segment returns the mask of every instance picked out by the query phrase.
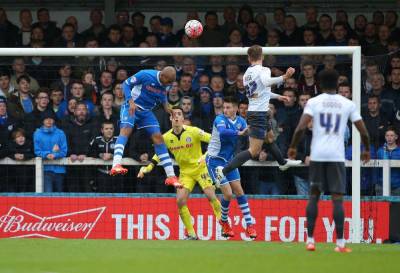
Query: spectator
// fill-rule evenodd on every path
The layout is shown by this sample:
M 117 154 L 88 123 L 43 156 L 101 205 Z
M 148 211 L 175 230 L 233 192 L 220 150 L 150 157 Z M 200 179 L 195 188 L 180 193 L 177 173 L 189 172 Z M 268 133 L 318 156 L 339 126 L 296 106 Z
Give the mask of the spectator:
M 20 47 L 28 46 L 31 42 L 32 21 L 32 15 L 30 10 L 28 9 L 21 9 L 19 13 L 20 28 L 18 34 L 18 38 L 17 45 Z
M 347 98 L 351 100 L 352 98 L 352 91 L 351 87 L 349 83 L 342 83 L 338 85 L 338 94 L 342 95 L 342 96 Z
M 111 71 L 105 70 L 100 73 L 99 82 L 99 84 L 97 88 L 98 96 L 105 92 L 112 91 L 113 77 L 113 75 Z
M 304 46 L 316 46 L 317 39 L 316 34 L 313 29 L 311 29 L 305 28 L 303 32 L 303 42 Z
M 122 67 L 118 67 L 115 73 L 116 74 L 115 79 L 116 82 L 121 82 L 125 81 L 128 77 L 128 72 L 126 68 Z
M 66 105 L 67 105 L 65 110 L 63 109 L 62 108 L 60 112 L 60 107 L 59 109 L 56 113 L 57 117 L 61 120 L 61 124 L 64 124 L 64 121 L 70 119 L 71 116 L 73 116 L 78 100 L 77 99 L 72 97 L 68 100 L 66 100 Z
M 37 16 L 38 22 L 34 23 L 31 27 L 40 26 L 44 31 L 44 41 L 45 39 L 47 45 L 51 46 L 55 40 L 59 37 L 60 37 L 61 31 L 56 25 L 56 22 L 50 21 L 50 17 L 49 10 L 46 8 L 39 8 L 37 12 Z
M 388 118 L 392 117 L 395 109 L 395 95 L 392 91 L 385 88 L 385 80 L 383 75 L 379 73 L 372 75 L 371 80 L 371 90 L 370 95 L 374 95 L 379 97 L 381 101 L 382 105 L 382 110 L 386 115 Z M 366 104 L 367 100 L 366 95 L 362 96 L 362 105 Z
M 230 6 L 224 8 L 223 13 L 224 22 L 221 26 L 221 31 L 224 33 L 225 37 L 226 40 L 230 39 L 231 34 L 234 29 L 236 29 L 240 32 L 238 23 L 236 21 L 236 11 L 234 7 Z
M 36 79 L 31 76 L 27 73 L 25 62 L 23 57 L 17 57 L 15 58 L 14 58 L 12 66 L 13 74 L 11 77 L 11 83 L 13 86 L 17 86 L 17 80 L 20 76 L 24 75 L 29 77 L 30 88 L 33 92 L 34 95 L 39 88 L 39 85 Z
M 206 70 L 207 75 L 211 78 L 212 76 L 217 75 L 222 76 L 220 77 L 225 77 L 225 72 L 223 64 L 224 64 L 224 56 L 218 55 L 213 55 L 209 57 L 209 63 L 210 65 Z
M 121 107 L 125 102 L 123 89 L 122 91 L 122 83 L 116 83 L 113 88 L 114 99 L 113 106 L 119 110 L 120 110 Z
M 192 75 L 188 73 L 184 73 L 181 77 L 179 83 L 179 91 L 182 96 L 188 96 L 193 97 L 194 95 L 194 91 L 192 87 Z
M 84 89 L 84 97 L 90 100 L 94 103 L 97 103 L 97 93 L 98 95 L 97 84 L 95 78 L 95 76 L 93 72 L 88 70 L 89 71 L 84 71 L 81 78 Z
M 222 114 L 223 112 L 223 104 L 224 100 L 223 99 L 224 97 L 222 92 L 214 92 L 213 95 L 213 101 L 212 99 L 213 105 L 213 109 L 214 115 L 213 119 L 216 115 Z M 206 131 L 210 131 L 212 130 L 208 130 Z
M 285 8 L 276 8 L 273 13 L 274 23 L 268 28 L 271 29 L 275 29 L 279 31 L 279 32 L 283 32 L 284 30 L 284 22 L 286 15 L 286 11 L 283 9 Z
M 378 10 L 378 11 L 373 12 L 373 16 L 372 23 L 376 25 L 376 26 L 380 26 L 380 25 L 384 24 L 384 16 L 383 12 Z
M 193 98 L 188 96 L 182 96 L 180 105 L 183 111 L 184 117 L 188 124 L 191 125 L 204 129 L 206 126 L 203 125 L 203 117 L 208 118 L 206 116 L 202 116 L 200 111 L 197 109 L 194 110 Z
M 365 28 L 365 30 L 363 36 L 363 40 L 361 44 L 362 45 L 362 49 L 364 54 L 368 54 L 368 50 L 377 42 L 377 36 L 376 25 L 372 23 L 368 23 Z
M 74 25 L 69 23 L 65 23 L 62 27 L 61 37 L 57 38 L 54 43 L 55 47 L 64 47 L 68 48 L 81 47 L 80 41 L 77 34 L 76 29 Z
M 397 144 L 398 134 L 394 128 L 387 128 L 385 135 L 385 144 L 378 149 L 377 155 L 378 159 L 393 160 L 400 160 L 400 148 Z M 390 185 L 390 191 L 391 195 L 398 196 L 400 195 L 400 172 L 399 168 L 391 168 Z M 376 186 L 376 194 L 381 196 L 383 192 L 382 181 L 382 173 L 379 177 L 379 182 Z
M 122 26 L 122 34 L 121 43 L 123 47 L 135 47 L 138 45 L 136 41 L 135 40 L 135 33 L 134 26 L 128 23 L 123 25 Z
M 84 90 L 82 82 L 77 81 L 71 84 L 71 96 L 76 99 L 77 102 L 83 102 L 87 107 L 88 112 L 91 117 L 94 113 L 95 107 L 93 103 L 89 100 L 88 99 L 84 99 Z M 66 114 L 67 113 L 68 103 L 65 99 L 60 105 L 59 108 L 60 115 L 62 115 L 62 113 Z
M 371 92 L 372 88 L 371 80 L 373 75 L 377 74 L 379 71 L 378 65 L 374 62 L 371 61 L 366 63 L 366 67 L 362 74 L 362 85 L 363 93 L 369 94 Z
M 34 182 L 34 171 L 32 167 L 27 165 L 22 165 L 20 166 L 13 166 L 9 168 L 8 183 L 8 192 L 33 192 L 35 183 Z M 19 128 L 12 133 L 12 140 L 9 145 L 8 150 L 10 158 L 17 161 L 22 161 L 29 160 L 34 158 L 34 154 L 32 142 L 26 138 L 25 130 Z
M 158 36 L 161 32 L 161 23 L 162 17 L 158 15 L 155 15 L 150 18 L 149 22 L 151 33 L 156 35 Z
M 149 33 L 147 27 L 144 27 L 145 17 L 146 16 L 142 13 L 140 12 L 136 12 L 132 14 L 131 19 L 132 23 L 135 28 L 135 33 L 137 38 L 137 42 L 139 43 L 145 40 L 145 38 L 148 34 Z
M 119 133 L 119 124 L 118 126 L 119 118 L 119 111 L 113 107 L 114 95 L 110 92 L 106 92 L 101 95 L 100 104 L 96 118 L 96 124 L 97 122 L 96 128 L 99 132 L 101 128 L 101 127 L 104 122 L 109 122 L 113 124 L 113 131 L 117 136 Z
M 55 116 L 55 114 L 49 104 L 49 99 L 48 90 L 44 88 L 43 88 L 38 91 L 38 92 L 35 98 L 35 102 L 34 104 L 33 111 L 24 117 L 24 128 L 27 134 L 28 138 L 32 138 L 34 131 L 42 125 L 42 121 L 41 119 L 45 111 L 46 112 L 51 112 L 51 115 Z M 54 121 L 57 121 L 56 117 Z
M 265 14 L 263 13 L 257 13 L 257 14 L 254 19 L 254 21 L 258 24 L 259 28 L 260 35 L 262 39 L 262 40 L 266 41 L 267 33 L 268 33 L 267 26 L 267 18 Z
M 315 96 L 319 94 L 319 88 L 316 77 L 316 68 L 314 64 L 314 63 L 307 61 L 302 64 L 302 72 L 303 76 L 299 83 L 298 84 L 298 90 L 302 93 L 309 93 L 313 95 L 311 96 Z
M 216 12 L 212 11 L 208 11 L 205 15 L 205 23 L 203 32 L 200 38 L 200 42 L 203 47 L 220 47 L 224 46 L 225 42 L 225 36 L 220 27 L 218 24 L 218 16 Z
M 389 27 L 385 25 L 381 25 L 378 29 L 378 38 L 376 42 L 368 47 L 366 50 L 367 50 L 366 55 L 370 56 L 383 55 L 388 53 L 388 43 L 390 36 L 390 31 Z
M 381 102 L 379 96 L 372 95 L 368 99 L 367 110 L 364 109 L 362 112 L 362 116 L 369 134 L 370 136 L 371 144 L 377 149 L 384 142 L 384 138 L 385 132 L 389 125 L 390 124 L 388 118 L 381 113 Z
M 67 155 L 67 141 L 64 132 L 55 126 L 55 115 L 50 112 L 44 112 L 42 116 L 42 122 L 43 126 L 34 133 L 34 147 L 35 155 L 48 160 L 53 160 L 63 158 Z M 44 165 L 44 192 L 63 192 L 64 176 L 66 172 L 66 167 L 62 165 Z
M 210 82 L 210 77 L 206 74 L 202 74 L 199 78 L 199 87 L 209 86 Z
M 82 36 L 88 43 L 88 39 L 90 36 L 92 40 L 94 38 L 100 43 L 102 43 L 105 39 L 105 35 L 106 37 L 107 30 L 106 26 L 102 23 L 103 19 L 103 12 L 99 9 L 92 9 L 90 13 L 90 17 L 91 25 L 89 28 L 82 32 Z
M 284 21 L 284 31 L 281 33 L 280 42 L 282 46 L 298 46 L 302 44 L 302 32 L 298 29 L 297 24 L 296 18 L 292 15 L 286 15 Z
M 228 47 L 243 47 L 242 36 L 242 34 L 239 28 L 233 28 L 228 34 L 228 43 L 225 45 Z
M 212 95 L 212 91 L 209 87 L 205 86 L 206 87 L 201 87 L 199 90 L 199 101 L 196 105 L 195 107 L 196 115 L 201 117 L 206 116 L 212 116 L 214 115 L 213 110 Z
M 345 23 L 338 21 L 333 26 L 333 34 L 334 40 L 326 44 L 329 46 L 347 46 L 348 42 L 347 38 L 348 32 L 347 28 Z
M 238 65 L 233 63 L 231 64 L 227 64 L 225 68 L 226 77 L 225 81 L 226 85 L 225 84 L 226 88 L 224 89 L 229 89 L 230 87 L 235 85 L 237 81 L 237 78 L 240 72 L 240 69 Z
M 239 102 L 241 102 L 247 100 L 246 91 L 243 84 L 243 73 L 239 73 L 236 77 L 235 83 L 231 86 L 228 89 L 226 93 L 227 93 L 227 95 L 236 97 Z
M 102 70 L 104 70 L 106 61 L 104 57 L 98 56 L 91 56 L 89 57 L 85 56 L 81 56 L 76 59 L 76 63 L 79 63 L 79 66 L 75 67 L 74 68 L 74 78 L 81 78 L 84 72 L 87 71 L 92 71 L 96 77 L 99 75 Z M 94 36 L 89 37 L 91 36 L 85 38 L 86 42 L 85 43 L 85 48 L 98 48 L 99 46 L 99 41 Z
M 326 14 L 322 14 L 319 18 L 319 39 L 318 37 L 319 44 L 324 45 L 326 45 L 334 41 L 334 38 L 332 30 L 332 19 L 330 15 Z
M 4 158 L 7 154 L 7 150 L 6 149 L 8 145 L 9 140 L 11 139 L 11 135 L 13 131 L 20 127 L 20 122 L 8 113 L 7 108 L 7 101 L 5 97 L 0 96 L 0 158 Z
M 296 90 L 290 89 L 284 89 L 282 94 L 288 98 L 288 100 L 283 102 L 283 107 L 277 108 L 276 118 L 278 125 L 284 131 L 280 135 L 278 139 L 278 143 L 279 143 L 282 150 L 286 151 L 289 144 L 295 128 L 294 129 L 295 124 L 291 121 L 298 119 L 295 117 L 299 116 L 299 109 L 297 103 Z
M 314 6 L 309 6 L 311 7 L 307 7 L 305 11 L 305 16 L 306 22 L 301 28 L 302 31 L 306 30 L 304 29 L 309 29 L 316 33 L 319 29 L 319 22 L 317 21 L 318 15 L 318 11 L 316 7 Z
M 178 41 L 176 36 L 173 32 L 173 21 L 170 17 L 166 17 L 161 20 L 161 32 L 158 38 L 159 38 L 159 43 L 160 47 L 174 47 L 177 45 Z
M 244 47 L 245 46 L 260 45 L 264 45 L 266 42 L 265 35 L 263 38 L 260 32 L 259 26 L 255 21 L 251 21 L 247 23 L 246 27 L 246 31 L 242 39 Z
M 116 13 L 116 24 L 117 24 L 122 27 L 123 26 L 129 23 L 129 11 L 127 10 L 121 10 Z
M 50 85 L 52 90 L 53 89 L 57 89 L 62 90 L 64 98 L 68 98 L 67 99 L 71 97 L 71 88 L 73 81 L 71 76 L 72 74 L 72 69 L 70 64 L 66 63 L 65 63 L 59 67 L 58 72 L 59 78 Z
M 284 84 L 283 88 L 288 88 L 296 90 L 298 90 L 298 84 L 295 78 L 291 78 L 287 80 L 286 80 Z
M 107 33 L 107 37 L 103 44 L 101 45 L 104 47 L 122 47 L 123 45 L 121 41 L 122 34 L 121 36 L 122 31 L 121 27 L 118 25 L 114 24 L 109 27 Z
M 244 30 L 249 22 L 253 20 L 254 18 L 253 13 L 254 15 L 252 8 L 248 5 L 244 4 L 239 10 L 238 15 L 238 23 L 240 27 Z
M 400 36 L 400 30 L 397 26 L 398 16 L 397 12 L 393 10 L 388 10 L 385 15 L 385 25 L 389 28 L 390 32 L 390 38 L 391 38 L 398 41 Z
M 0 96 L 6 97 L 6 98 L 10 96 L 15 90 L 15 87 L 11 84 L 10 73 L 6 70 L 2 70 L 4 69 L 0 70 Z
M 18 31 L 19 31 L 18 27 L 9 21 L 6 12 L 3 8 L 0 8 L 0 47 L 15 47 L 17 43 L 18 37 Z
M 96 158 L 99 158 L 105 161 L 110 161 L 113 157 L 115 143 L 117 139 L 115 135 L 114 126 L 113 122 L 107 121 L 103 121 L 101 124 L 101 135 L 97 136 L 90 141 L 89 156 Z M 99 166 L 96 170 L 95 179 L 96 191 L 103 193 L 119 193 L 123 192 L 123 177 L 113 177 L 109 175 L 110 166 Z
M 25 116 L 25 114 L 28 114 L 32 112 L 34 107 L 34 97 L 30 89 L 30 80 L 29 76 L 25 75 L 20 75 L 17 80 L 17 92 L 9 96 L 8 104 L 9 112 L 11 116 L 18 120 L 22 120 Z
M 57 89 L 51 89 L 50 92 L 50 104 L 51 108 L 57 116 L 58 118 L 58 113 L 60 105 L 63 102 L 64 98 L 63 93 L 61 90 Z
M 366 17 L 364 15 L 360 14 L 356 16 L 354 20 L 354 34 L 358 36 L 358 37 L 362 37 L 364 35 L 366 26 L 368 22 Z
M 83 101 L 79 101 L 76 106 L 74 111 L 74 115 L 65 120 L 62 127 L 67 136 L 68 144 L 68 154 L 72 162 L 79 161 L 81 162 L 88 156 L 90 143 L 96 133 L 94 121 L 88 116 L 88 110 L 87 106 Z M 68 171 L 67 186 L 68 190 L 72 192 L 87 192 L 91 190 L 91 187 L 89 183 L 90 174 L 88 168 L 70 167 Z
M 78 41 L 80 41 L 80 45 L 81 45 L 83 41 L 82 36 L 78 31 L 79 27 L 78 25 L 78 21 L 76 17 L 74 16 L 70 16 L 66 18 L 65 23 L 70 24 L 74 27 L 74 29 L 75 35 Z
M 179 83 L 176 81 L 174 81 L 171 86 L 171 88 L 168 92 L 167 96 L 168 104 L 169 109 L 172 109 L 172 107 L 181 105 L 180 104 L 180 100 L 182 96 L 180 92 L 179 91 Z
M 216 76 L 212 76 L 210 82 L 210 87 L 213 93 L 224 93 L 225 89 L 225 83 L 224 78 L 218 75 L 214 75 Z
M 343 24 L 346 30 L 347 34 L 352 34 L 352 30 L 350 25 L 348 21 L 348 16 L 347 12 L 341 9 L 340 9 L 336 11 L 336 23 L 340 23 Z

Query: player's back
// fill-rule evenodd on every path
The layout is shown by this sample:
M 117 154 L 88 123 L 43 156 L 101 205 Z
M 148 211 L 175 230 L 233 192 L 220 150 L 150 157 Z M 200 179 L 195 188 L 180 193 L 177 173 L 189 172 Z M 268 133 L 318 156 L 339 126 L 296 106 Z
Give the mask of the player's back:
M 246 91 L 246 95 L 249 100 L 249 106 L 248 111 L 264 111 L 262 112 L 268 111 L 268 105 L 270 98 L 271 87 L 265 85 L 265 78 L 270 77 L 271 73 L 270 69 L 261 65 L 251 65 L 246 71 L 243 77 L 243 83 L 245 87 Z
M 344 136 L 349 118 L 354 122 L 361 119 L 354 103 L 350 100 L 340 95 L 324 93 L 309 100 L 306 105 L 304 113 L 313 116 L 313 126 L 312 130 L 313 134 L 311 146 L 311 153 L 310 157 L 312 161 L 331 162 L 343 162 L 345 158 Z
M 232 120 L 226 117 L 222 113 L 215 118 L 212 131 L 211 139 L 209 144 L 207 153 L 211 156 L 221 158 L 227 161 L 231 160 L 234 154 L 238 140 L 238 135 L 226 136 L 221 136 L 219 132 L 217 127 L 223 126 L 227 129 L 238 131 L 244 130 L 247 125 L 245 120 L 241 117 L 237 116 L 235 120 Z
M 159 75 L 160 71 L 147 69 L 149 70 L 142 70 L 137 73 L 131 77 L 131 82 L 136 85 L 132 89 L 131 93 L 134 100 L 137 106 L 144 110 L 151 110 L 157 105 L 166 101 L 166 86 L 163 86 L 159 80 Z

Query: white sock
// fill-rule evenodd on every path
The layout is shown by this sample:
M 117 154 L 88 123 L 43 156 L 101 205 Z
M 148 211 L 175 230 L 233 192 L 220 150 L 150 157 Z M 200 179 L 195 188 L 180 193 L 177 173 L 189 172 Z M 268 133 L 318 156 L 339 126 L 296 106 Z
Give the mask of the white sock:
M 167 176 L 167 177 L 171 177 L 176 175 L 175 174 L 173 166 L 165 166 L 164 169 Z
M 307 240 L 307 244 L 314 244 L 315 242 L 313 237 L 308 237 Z
M 116 166 L 114 165 L 121 164 L 122 160 L 122 156 L 120 155 L 115 155 L 113 158 L 113 165 L 111 166 L 115 167 Z
M 337 239 L 336 241 L 336 245 L 341 248 L 344 248 L 345 246 L 345 240 L 343 239 Z

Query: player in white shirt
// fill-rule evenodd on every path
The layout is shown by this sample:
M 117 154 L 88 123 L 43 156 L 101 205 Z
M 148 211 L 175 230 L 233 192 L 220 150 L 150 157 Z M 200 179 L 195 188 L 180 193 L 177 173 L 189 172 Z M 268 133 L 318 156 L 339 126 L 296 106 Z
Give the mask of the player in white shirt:
M 335 223 L 337 239 L 335 251 L 340 252 L 351 252 L 351 249 L 345 247 L 345 242 L 343 238 L 344 220 L 343 197 L 345 193 L 346 174 L 345 173 L 345 150 L 344 137 L 348 119 L 353 122 L 360 133 L 365 150 L 362 154 L 361 157 L 364 162 L 368 162 L 370 158 L 369 143 L 369 138 L 367 130 L 361 117 L 352 101 L 336 93 L 338 73 L 334 71 L 323 70 L 319 75 L 320 88 L 324 93 L 308 100 L 301 118 L 293 136 L 288 153 L 289 158 L 296 158 L 297 147 L 305 130 L 310 122 L 313 122 L 310 162 L 309 168 L 310 176 L 310 195 L 306 210 L 308 240 L 307 238 L 306 249 L 310 251 L 315 251 L 315 245 L 313 234 L 318 211 L 318 202 L 321 192 L 328 193 L 332 195 L 333 209 L 333 216 Z
M 216 179 L 222 181 L 225 176 L 232 171 L 241 166 L 247 161 L 253 158 L 257 159 L 262 149 L 263 144 L 266 143 L 266 149 L 275 159 L 279 164 L 282 171 L 286 171 L 289 167 L 301 164 L 301 160 L 285 160 L 282 155 L 278 147 L 274 142 L 274 136 L 268 114 L 269 108 L 269 103 L 270 99 L 277 99 L 280 101 L 287 101 L 289 98 L 271 92 L 271 86 L 287 80 L 295 73 L 295 68 L 289 67 L 284 75 L 279 77 L 271 77 L 271 69 L 262 66 L 264 57 L 262 51 L 262 47 L 255 45 L 248 49 L 248 60 L 251 65 L 246 71 L 243 77 L 243 81 L 246 91 L 246 95 L 249 100 L 249 106 L 247 116 L 247 122 L 249 126 L 249 149 L 239 153 L 224 167 L 216 167 Z

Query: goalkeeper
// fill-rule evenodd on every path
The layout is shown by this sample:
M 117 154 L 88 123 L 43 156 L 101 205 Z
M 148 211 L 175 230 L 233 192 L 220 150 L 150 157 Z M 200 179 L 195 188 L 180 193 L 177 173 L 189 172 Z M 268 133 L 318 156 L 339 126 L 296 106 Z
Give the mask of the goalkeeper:
M 178 106 L 173 106 L 170 119 L 172 123 L 172 129 L 167 132 L 163 135 L 167 148 L 174 156 L 177 163 L 180 168 L 180 173 L 179 182 L 183 184 L 183 188 L 177 188 L 177 203 L 180 217 L 187 231 L 187 235 L 186 239 L 191 240 L 197 240 L 198 238 L 191 222 L 191 215 L 187 205 L 188 198 L 196 183 L 198 183 L 207 197 L 217 219 L 220 220 L 221 216 L 221 205 L 215 194 L 215 189 L 209 176 L 203 157 L 201 149 L 201 142 L 209 143 L 211 135 L 196 127 L 188 126 L 183 125 L 184 119 L 183 110 Z M 154 168 L 160 161 L 156 154 L 148 166 L 141 168 L 137 177 L 142 178 Z

